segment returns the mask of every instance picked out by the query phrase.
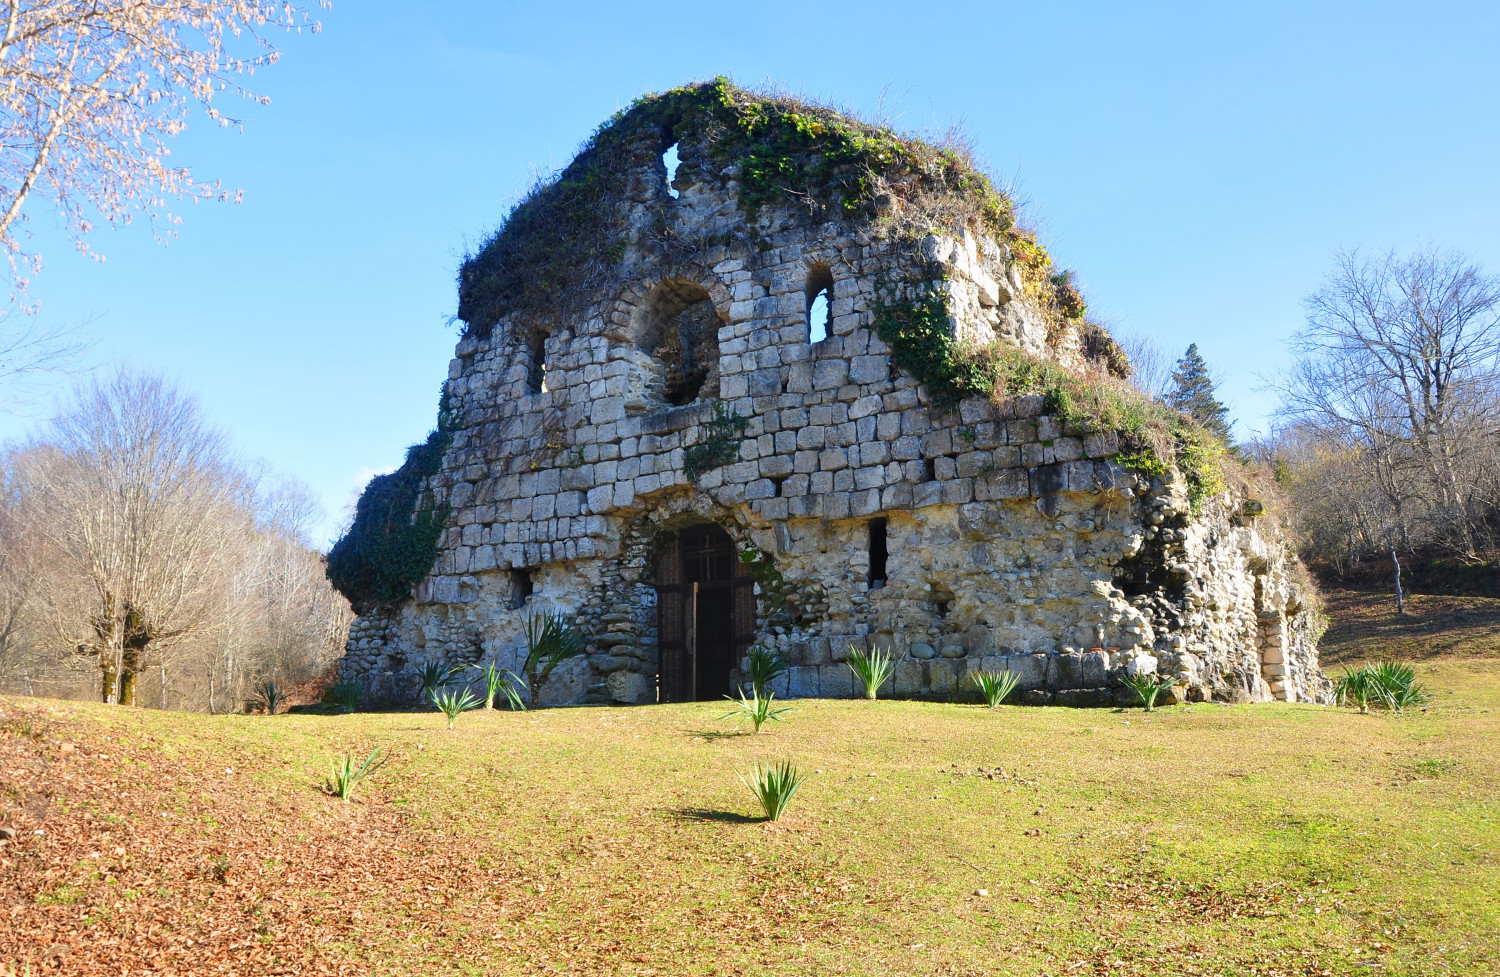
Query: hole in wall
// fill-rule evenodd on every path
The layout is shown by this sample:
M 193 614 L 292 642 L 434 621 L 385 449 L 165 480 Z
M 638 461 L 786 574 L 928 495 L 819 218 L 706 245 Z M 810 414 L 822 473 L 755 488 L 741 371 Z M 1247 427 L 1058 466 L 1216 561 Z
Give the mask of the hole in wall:
M 673 279 L 657 286 L 647 303 L 646 324 L 639 334 L 638 346 L 654 358 L 661 370 L 654 395 L 674 406 L 685 405 L 701 398 L 717 398 L 719 391 L 719 360 L 718 331 L 723 322 L 707 292 L 695 284 Z
M 666 173 L 666 189 L 669 195 L 676 200 L 681 195 L 674 185 L 680 162 L 677 143 L 672 143 L 663 153 L 662 160 Z
M 509 605 L 511 609 L 520 609 L 525 605 L 534 592 L 534 582 L 531 569 L 527 568 L 514 568 L 507 572 L 510 578 L 511 590 Z
M 534 331 L 528 334 L 526 352 L 526 380 L 528 392 L 534 394 L 547 391 L 546 376 L 547 369 L 545 347 L 545 335 L 539 331 Z
M 777 497 L 782 497 L 782 486 L 790 476 L 784 475 L 782 476 L 770 476 L 769 479 L 775 487 L 775 493 Z
M 806 320 L 808 327 L 809 342 L 815 344 L 828 338 L 831 322 L 831 312 L 830 305 L 832 297 L 833 279 L 829 266 L 819 264 L 812 267 L 809 271 L 805 291 L 807 302 Z
M 888 520 L 882 517 L 870 520 L 868 527 L 868 542 L 869 562 L 868 589 L 879 589 L 885 585 L 887 578 L 888 546 Z

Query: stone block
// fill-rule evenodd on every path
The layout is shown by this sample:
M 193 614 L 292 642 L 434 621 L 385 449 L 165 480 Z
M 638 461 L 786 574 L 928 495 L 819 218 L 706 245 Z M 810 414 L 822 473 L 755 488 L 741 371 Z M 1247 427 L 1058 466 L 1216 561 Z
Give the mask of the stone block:
M 637 672 L 621 670 L 610 673 L 605 682 L 607 694 L 612 702 L 626 704 L 637 704 L 648 703 L 655 700 L 655 685 L 649 677 Z
M 891 679 L 882 691 L 882 695 L 907 696 L 915 695 L 923 690 L 923 662 L 911 659 L 902 659 L 896 663 Z M 855 695 L 861 694 L 862 690 L 856 680 L 855 685 Z
M 851 698 L 856 694 L 854 675 L 846 664 L 827 664 L 819 667 L 819 694 L 824 697 Z
M 819 668 L 815 666 L 794 666 L 788 670 L 789 689 L 787 695 L 790 698 L 818 697 L 819 693 Z
M 1114 694 L 1112 689 L 1107 688 L 1091 688 L 1059 690 L 1055 695 L 1054 704 L 1061 706 L 1073 708 L 1083 708 L 1104 707 L 1112 705 L 1114 701 Z

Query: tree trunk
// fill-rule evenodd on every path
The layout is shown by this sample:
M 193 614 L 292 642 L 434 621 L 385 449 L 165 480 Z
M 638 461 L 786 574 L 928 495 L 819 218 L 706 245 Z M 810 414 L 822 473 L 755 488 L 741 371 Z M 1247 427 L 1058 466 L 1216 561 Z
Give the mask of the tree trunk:
M 1393 536 L 1388 538 L 1390 554 L 1394 565 L 1394 576 L 1397 604 L 1397 616 L 1404 616 L 1404 597 L 1401 579 L 1401 565 Z

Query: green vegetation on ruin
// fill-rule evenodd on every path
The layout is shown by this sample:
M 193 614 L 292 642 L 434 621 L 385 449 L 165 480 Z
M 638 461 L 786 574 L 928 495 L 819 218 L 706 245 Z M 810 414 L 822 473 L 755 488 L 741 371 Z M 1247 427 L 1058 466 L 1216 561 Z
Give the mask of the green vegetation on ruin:
M 1035 234 L 1017 224 L 1013 202 L 957 147 L 941 147 L 800 99 L 748 90 L 721 78 L 642 97 L 599 127 L 571 162 L 551 180 L 540 182 L 514 207 L 497 231 L 461 264 L 459 318 L 481 336 L 505 313 L 536 314 L 563 301 L 582 301 L 610 276 L 630 243 L 622 209 L 640 164 L 690 134 L 698 137 L 715 166 L 738 168 L 738 202 L 752 225 L 769 205 L 788 205 L 821 220 L 831 216 L 874 222 L 896 207 L 904 228 L 968 226 L 1007 244 L 1023 267 L 1029 288 L 1049 308 L 1082 307 L 1069 278 L 1057 275 Z
M 937 405 L 951 405 L 966 397 L 998 398 L 1040 394 L 1046 413 L 1055 416 L 1072 433 L 1116 432 L 1120 439 L 1120 464 L 1154 478 L 1165 478 L 1173 466 L 1185 476 L 1190 504 L 1196 512 L 1208 498 L 1226 489 L 1225 463 L 1227 452 L 1223 443 L 1182 414 L 1130 387 L 1106 366 L 1079 373 L 1002 344 L 974 348 L 954 336 L 945 292 L 932 269 L 933 280 L 882 285 L 872 312 L 874 331 L 889 348 L 895 364 L 925 385 Z
M 347 598 L 358 614 L 409 599 L 412 588 L 431 571 L 450 512 L 448 503 L 437 504 L 427 481 L 440 470 L 443 457 L 453 440 L 454 422 L 446 403 L 446 392 L 440 405 L 438 426 L 424 441 L 408 448 L 403 465 L 392 473 L 373 477 L 360 495 L 352 525 L 330 550 L 326 570 L 330 583 Z

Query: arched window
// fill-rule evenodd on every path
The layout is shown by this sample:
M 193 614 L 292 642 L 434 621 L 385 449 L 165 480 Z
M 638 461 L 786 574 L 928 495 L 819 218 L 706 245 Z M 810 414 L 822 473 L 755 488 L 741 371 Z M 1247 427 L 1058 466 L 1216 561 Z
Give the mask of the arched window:
M 809 272 L 806 285 L 806 318 L 810 343 L 817 343 L 826 339 L 830 331 L 833 282 L 831 271 L 828 266 L 819 264 L 812 267 Z
M 669 195 L 675 199 L 681 195 L 674 185 L 680 161 L 678 153 L 678 144 L 674 142 L 663 153 L 662 160 L 666 173 L 666 188 Z
M 659 284 L 647 299 L 636 341 L 640 350 L 650 355 L 658 371 L 652 381 L 652 396 L 673 405 L 684 405 L 699 399 L 716 398 L 719 392 L 719 357 L 718 334 L 722 321 L 708 293 L 701 287 L 688 281 L 668 280 Z
M 545 335 L 536 329 L 528 333 L 526 352 L 526 379 L 528 392 L 534 394 L 547 391 L 546 376 L 547 365 L 545 358 Z

